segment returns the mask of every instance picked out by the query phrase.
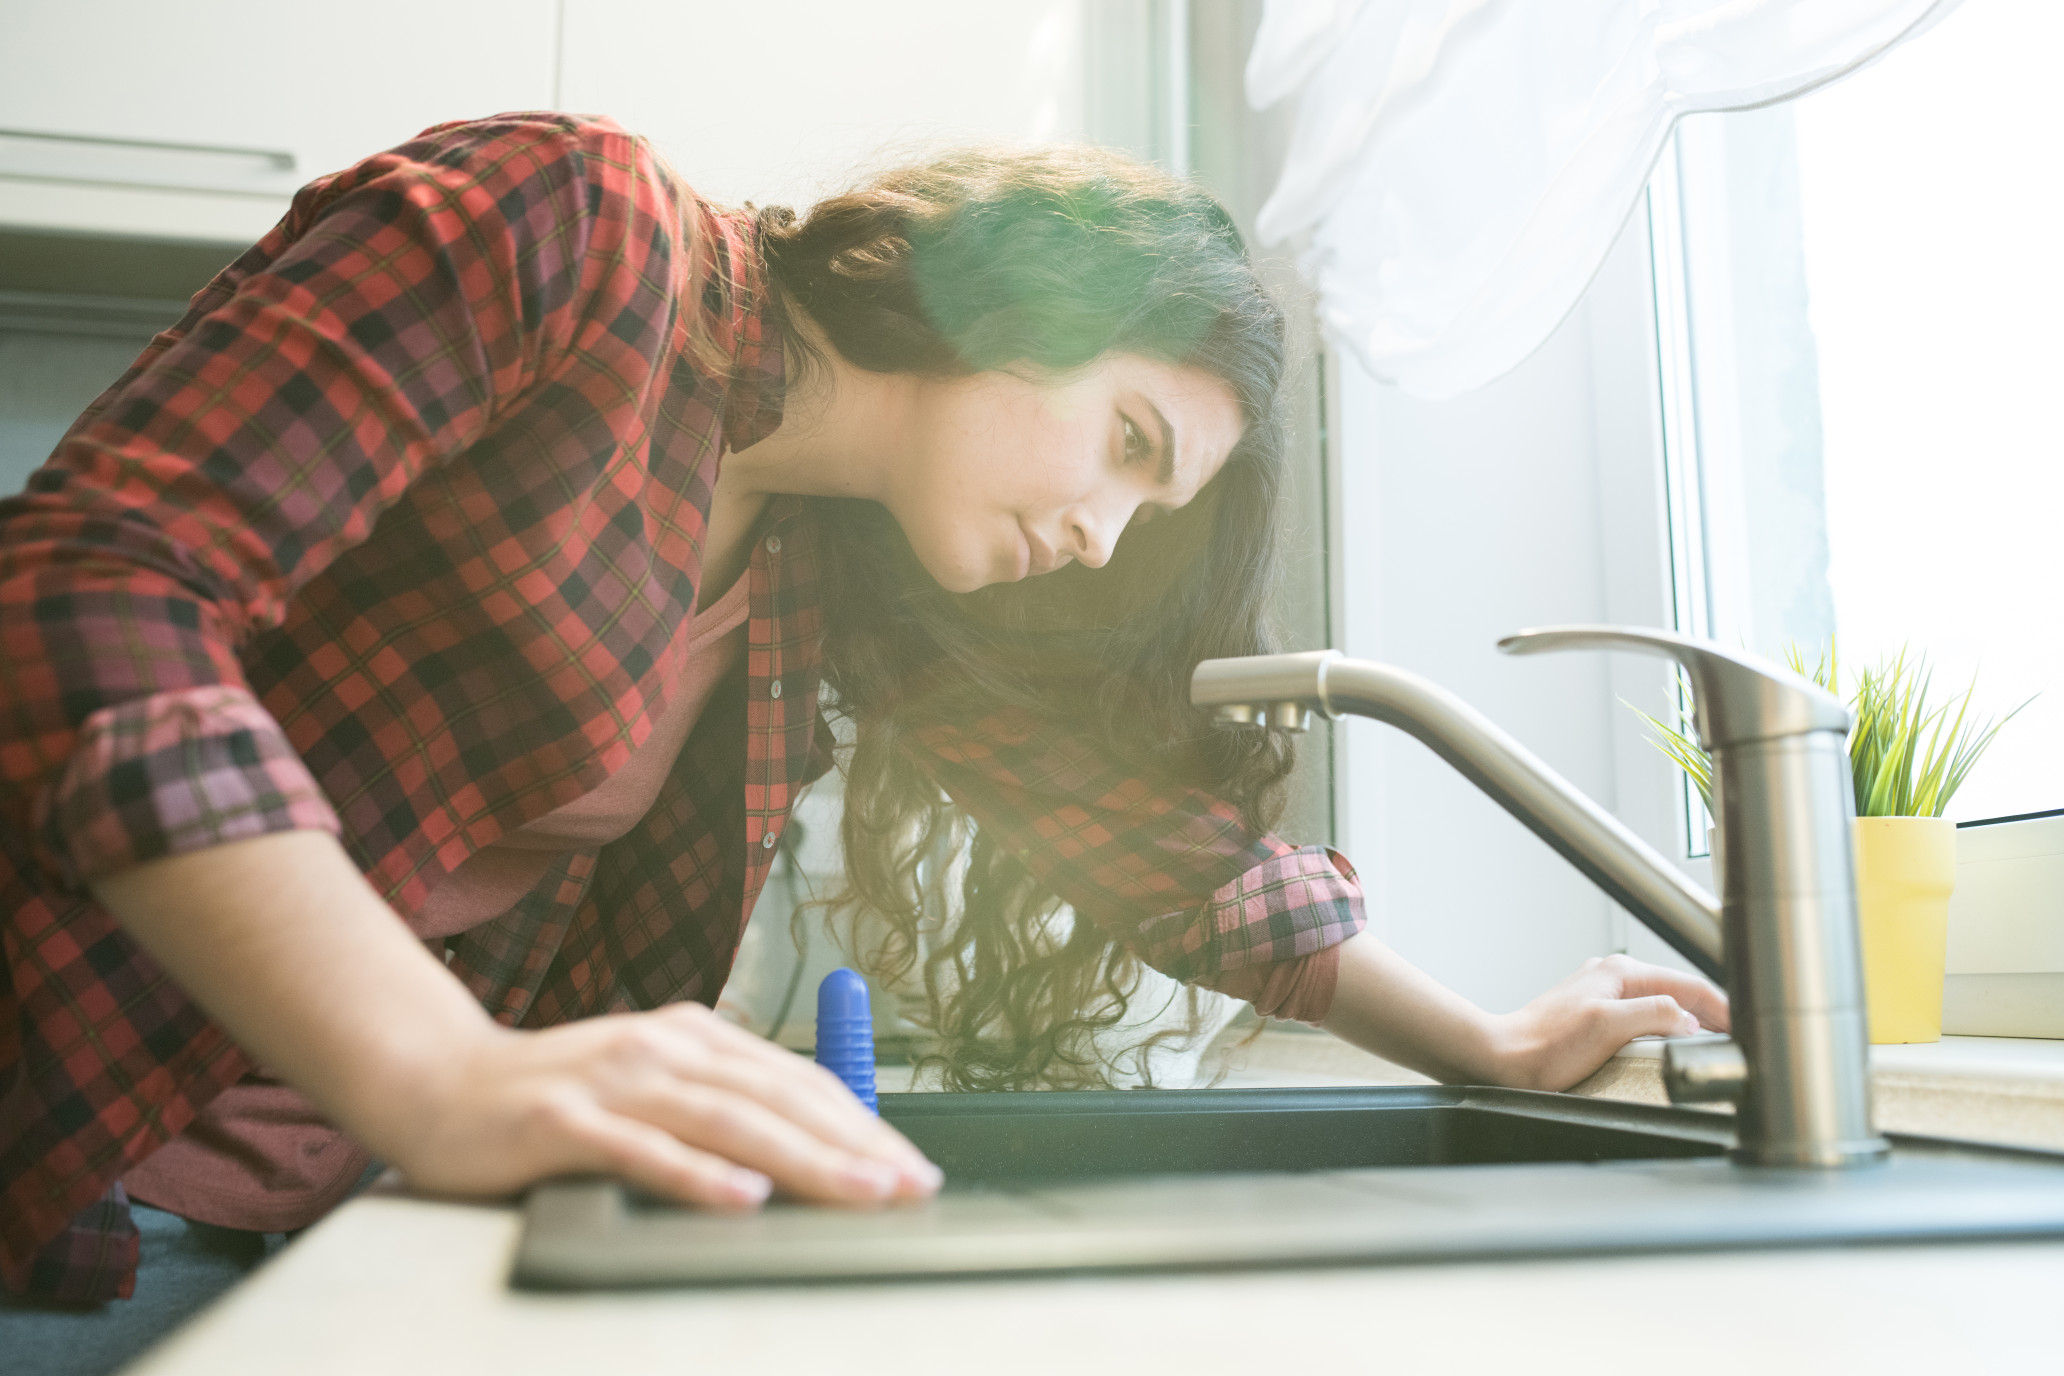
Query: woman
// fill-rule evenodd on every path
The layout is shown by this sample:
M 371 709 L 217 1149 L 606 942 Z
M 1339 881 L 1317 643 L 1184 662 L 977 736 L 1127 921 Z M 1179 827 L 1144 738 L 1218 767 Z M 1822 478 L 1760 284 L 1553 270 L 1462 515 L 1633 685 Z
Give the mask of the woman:
M 0 1258 L 9 1287 L 91 1301 L 126 1292 L 138 1257 L 130 1205 L 250 1235 L 291 1232 L 338 1201 L 375 1157 L 426 1190 L 493 1196 L 555 1173 L 604 1170 L 704 1207 L 751 1208 L 773 1191 L 852 1204 L 926 1197 L 939 1172 L 817 1069 L 709 1014 L 799 788 L 831 765 L 819 686 L 857 726 L 844 821 L 852 903 L 883 912 L 897 936 L 877 962 L 907 970 L 923 918 L 915 860 L 942 837 L 970 839 L 963 911 L 925 965 L 951 1082 L 992 1087 L 1093 1079 L 1087 1035 L 1116 1018 L 1140 960 L 1453 1079 L 1564 1087 L 1633 1036 L 1725 1022 L 1724 1001 L 1705 984 L 1614 957 L 1513 1015 L 1486 1016 L 1361 934 L 1360 892 L 1343 860 L 1266 834 L 1288 758 L 1275 737 L 1211 731 L 1184 692 L 1199 657 L 1259 652 L 1275 505 L 1281 326 L 1224 211 L 1195 188 L 1094 150 L 970 153 L 890 174 L 809 214 L 725 212 L 693 196 L 637 140 L 606 121 L 516 114 L 441 127 L 305 189 L 282 224 L 222 274 L 81 419 L 22 495 L 0 505 L 0 901 L 10 966 L 0 1136 Z M 1064 900 L 1084 919 L 1056 938 L 1048 918 Z

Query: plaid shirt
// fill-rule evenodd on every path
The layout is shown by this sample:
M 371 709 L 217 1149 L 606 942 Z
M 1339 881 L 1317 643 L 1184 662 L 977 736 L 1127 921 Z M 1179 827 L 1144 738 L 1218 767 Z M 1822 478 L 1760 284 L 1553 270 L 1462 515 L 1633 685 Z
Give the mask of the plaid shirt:
M 642 142 L 607 121 L 517 114 L 442 126 L 302 190 L 283 222 L 221 274 L 78 421 L 22 495 L 0 501 L 0 923 L 9 980 L 0 989 L 0 1274 L 10 1287 L 91 1300 L 129 1293 L 138 1250 L 118 1181 L 251 1063 L 133 943 L 84 886 L 144 860 L 289 828 L 330 830 L 386 899 L 405 915 L 478 848 L 598 786 L 649 734 L 682 662 L 718 460 L 780 424 L 781 347 L 756 305 L 760 270 L 749 217 L 721 212 L 668 180 Z M 451 969 L 502 1023 L 530 1027 L 682 999 L 715 1001 L 797 791 L 830 763 L 817 697 L 820 612 L 814 516 L 802 501 L 777 498 L 754 537 L 746 662 L 705 711 L 648 816 L 616 843 L 565 855 L 513 911 L 445 942 Z M 1360 929 L 1359 890 L 1325 853 L 1250 832 L 1224 802 L 1130 777 L 1083 744 L 1001 718 L 973 731 L 930 732 L 920 763 L 1070 901 L 1167 971 L 1190 980 L 1310 953 Z

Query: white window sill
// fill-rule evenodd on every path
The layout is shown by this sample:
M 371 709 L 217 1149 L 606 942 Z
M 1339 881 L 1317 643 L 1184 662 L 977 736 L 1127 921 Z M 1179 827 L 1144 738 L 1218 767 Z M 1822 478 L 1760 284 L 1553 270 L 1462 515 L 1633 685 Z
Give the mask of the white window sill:
M 1878 1127 L 1886 1131 L 2064 1151 L 2064 1040 L 1952 1036 L 1933 1043 L 1872 1047 L 1873 1094 Z M 1230 1087 L 1427 1083 L 1426 1078 L 1328 1037 L 1299 1030 L 1271 1028 L 1233 1059 L 1236 1068 L 1222 1083 Z M 1660 1080 L 1661 1041 L 1648 1038 L 1631 1044 L 1572 1093 L 1658 1104 L 1667 1103 Z
M 1874 1078 L 1888 1075 L 2035 1083 L 2064 1089 L 2064 1040 L 1967 1036 L 1944 1036 L 1939 1042 L 1873 1046 L 1870 1053 Z M 1660 1061 L 1662 1040 L 1644 1038 L 1626 1046 L 1615 1059 Z

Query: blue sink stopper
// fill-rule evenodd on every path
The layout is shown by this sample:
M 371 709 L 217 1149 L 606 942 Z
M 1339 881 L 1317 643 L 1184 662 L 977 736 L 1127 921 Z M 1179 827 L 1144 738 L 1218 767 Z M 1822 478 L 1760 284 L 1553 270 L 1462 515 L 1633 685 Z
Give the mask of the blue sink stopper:
M 827 975 L 819 986 L 816 1037 L 816 1060 L 836 1075 L 870 1111 L 878 1112 L 872 1019 L 867 986 L 861 975 L 843 966 Z

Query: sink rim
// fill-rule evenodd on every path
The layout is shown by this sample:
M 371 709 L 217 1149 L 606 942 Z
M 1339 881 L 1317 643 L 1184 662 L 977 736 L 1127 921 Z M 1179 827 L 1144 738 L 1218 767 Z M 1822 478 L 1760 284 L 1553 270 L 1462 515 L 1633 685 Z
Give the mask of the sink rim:
M 593 1177 L 547 1182 L 531 1190 L 510 1281 L 521 1288 L 566 1289 L 910 1282 L 1080 1274 L 1442 1263 L 1447 1261 L 2064 1236 L 2064 1153 L 1896 1135 L 1890 1160 L 1847 1170 L 1744 1166 L 1723 1152 L 1735 1139 L 1728 1113 L 1492 1087 L 1436 1085 L 882 1096 L 890 1121 L 1244 1112 L 1294 1115 L 1302 1111 L 1456 1109 L 1642 1134 L 1720 1148 L 1711 1154 L 1540 1161 L 1477 1161 L 1237 1172 L 1157 1172 L 952 1190 L 911 1209 L 856 1212 L 778 1202 L 755 1216 L 639 1207 L 619 1181 Z M 1342 1205 L 1338 1189 L 1358 1192 L 1358 1204 Z
M 879 1095 L 883 1118 L 893 1123 L 899 1118 L 1187 1113 L 1235 1107 L 1284 1113 L 1336 1111 L 1345 1106 L 1372 1109 L 1428 1107 L 1474 1108 L 1527 1118 L 1658 1135 L 1732 1150 L 1737 1145 L 1733 1113 L 1728 1109 L 1697 1108 L 1485 1085 L 1413 1084 L 1110 1090 L 904 1092 Z M 1929 1135 L 1884 1131 L 1894 1149 L 1935 1155 L 1950 1153 L 2064 1166 L 2064 1150 Z M 1419 1167 L 1415 1169 L 1460 1169 L 1458 1164 Z M 1784 1168 L 1753 1166 L 1744 1169 L 1775 1170 Z

